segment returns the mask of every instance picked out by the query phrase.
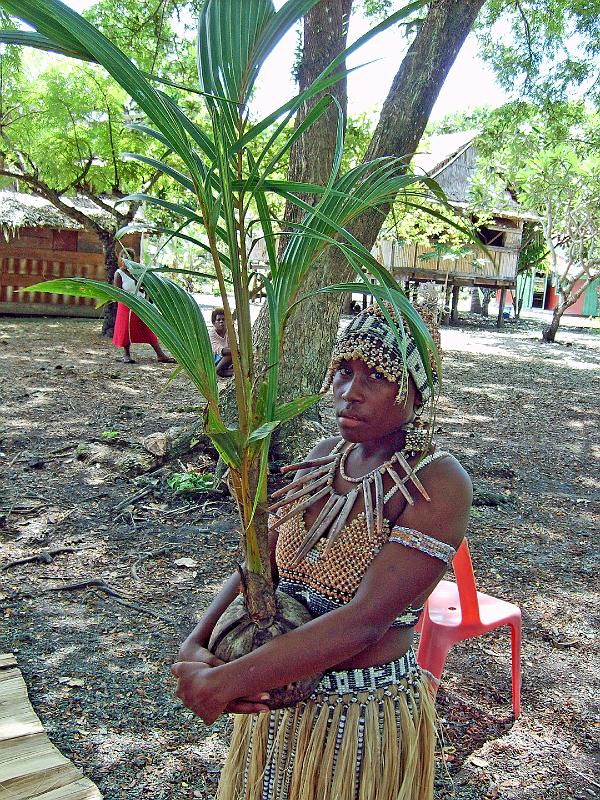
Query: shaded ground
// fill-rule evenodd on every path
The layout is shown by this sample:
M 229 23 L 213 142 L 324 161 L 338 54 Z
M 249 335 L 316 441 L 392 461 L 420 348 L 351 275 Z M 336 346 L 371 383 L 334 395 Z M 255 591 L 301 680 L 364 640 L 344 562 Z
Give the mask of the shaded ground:
M 212 798 L 225 748 L 226 720 L 207 729 L 174 701 L 168 668 L 184 635 L 234 564 L 237 553 L 236 521 L 232 504 L 175 496 L 165 484 L 167 475 L 203 458 L 197 455 L 144 478 L 124 477 L 76 447 L 99 443 L 118 452 L 125 442 L 192 421 L 197 400 L 183 378 L 166 385 L 170 368 L 156 364 L 148 347 L 135 345 L 136 366 L 122 365 L 114 348 L 100 337 L 95 320 L 0 319 L 0 369 L 2 384 L 0 435 L 1 652 L 14 651 L 29 687 L 31 700 L 54 743 L 99 785 L 108 800 Z M 462 328 L 443 331 L 445 395 L 438 418 L 438 443 L 462 459 L 478 489 L 499 505 L 475 506 L 469 535 L 479 588 L 520 604 L 524 619 L 523 714 L 516 724 L 511 717 L 509 636 L 507 629 L 456 647 L 448 660 L 438 706 L 445 725 L 438 798 L 545 800 L 600 797 L 598 758 L 598 524 L 600 505 L 600 334 L 592 330 L 561 329 L 562 345 L 541 345 L 538 323 L 509 324 L 499 334 L 490 321 L 480 328 L 468 320 Z M 43 561 L 11 564 L 20 558 L 66 548 Z M 145 488 L 149 492 L 133 504 L 116 507 Z M 68 590 L 67 585 L 101 581 Z

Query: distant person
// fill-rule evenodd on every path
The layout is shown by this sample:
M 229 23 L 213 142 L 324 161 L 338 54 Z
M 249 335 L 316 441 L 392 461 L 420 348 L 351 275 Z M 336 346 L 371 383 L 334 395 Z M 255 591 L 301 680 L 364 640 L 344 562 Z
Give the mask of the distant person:
M 154 349 L 158 361 L 162 363 L 175 363 L 175 359 L 167 355 L 162 349 L 156 336 L 140 318 L 124 304 L 119 301 L 118 305 L 112 342 L 116 347 L 122 347 L 124 351 L 123 362 L 130 364 L 136 363 L 130 353 L 130 343 L 148 343 Z M 121 253 L 118 257 L 119 268 L 115 271 L 113 282 L 116 287 L 140 297 L 145 297 L 143 290 L 137 288 L 137 282 L 124 263 Z
M 224 308 L 214 308 L 211 314 L 211 320 L 213 327 L 209 332 L 215 363 L 217 376 L 224 378 L 230 378 L 233 374 L 231 351 L 228 341 L 225 319 Z

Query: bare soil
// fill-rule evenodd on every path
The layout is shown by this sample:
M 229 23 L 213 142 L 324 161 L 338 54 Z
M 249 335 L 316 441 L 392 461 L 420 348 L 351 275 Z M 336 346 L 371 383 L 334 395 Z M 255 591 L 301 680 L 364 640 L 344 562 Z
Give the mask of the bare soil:
M 108 800 L 212 798 L 226 746 L 227 718 L 207 728 L 176 701 L 168 668 L 183 637 L 234 566 L 238 552 L 237 520 L 229 498 L 175 495 L 166 478 L 190 465 L 207 466 L 206 454 L 197 453 L 144 474 L 113 466 L 105 454 L 124 455 L 146 436 L 194 421 L 199 400 L 184 377 L 169 383 L 170 367 L 157 364 L 148 345 L 133 346 L 136 365 L 125 365 L 109 342 L 100 337 L 98 321 L 42 318 L 0 318 L 1 423 L 0 432 L 0 614 L 0 652 L 14 652 L 28 684 L 31 701 L 55 744 L 96 782 Z M 437 797 L 464 800 L 565 800 L 600 797 L 598 606 L 600 479 L 600 331 L 563 326 L 556 345 L 541 344 L 539 322 L 510 323 L 499 332 L 491 321 L 467 317 L 459 327 L 443 331 L 445 385 L 437 425 L 437 445 L 455 453 L 472 475 L 477 493 L 469 535 L 478 588 L 521 605 L 524 623 L 522 717 L 515 723 L 511 711 L 510 648 L 508 628 L 454 647 L 448 659 L 438 702 L 443 725 Z M 333 426 L 325 401 L 325 425 Z

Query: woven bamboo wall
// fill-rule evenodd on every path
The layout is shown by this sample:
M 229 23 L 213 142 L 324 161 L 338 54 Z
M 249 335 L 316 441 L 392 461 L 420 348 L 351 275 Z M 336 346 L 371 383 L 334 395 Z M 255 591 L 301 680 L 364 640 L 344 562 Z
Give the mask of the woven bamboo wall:
M 417 271 L 428 271 L 445 278 L 446 274 L 466 279 L 473 279 L 476 284 L 477 278 L 494 279 L 504 281 L 514 281 L 516 277 L 518 251 L 490 247 L 489 250 L 495 261 L 474 264 L 472 259 L 462 259 L 456 260 L 421 258 L 424 254 L 431 253 L 432 247 L 428 245 L 404 244 L 387 240 L 382 242 L 375 256 L 387 267 L 392 269 L 395 275 Z
M 95 317 L 101 316 L 103 312 L 96 310 L 94 299 L 82 298 L 38 292 L 22 292 L 23 288 L 45 280 L 77 276 L 103 281 L 105 277 L 104 257 L 99 239 L 86 231 L 61 230 L 46 228 L 22 228 L 8 242 L 0 237 L 0 313 L 35 315 L 74 316 Z

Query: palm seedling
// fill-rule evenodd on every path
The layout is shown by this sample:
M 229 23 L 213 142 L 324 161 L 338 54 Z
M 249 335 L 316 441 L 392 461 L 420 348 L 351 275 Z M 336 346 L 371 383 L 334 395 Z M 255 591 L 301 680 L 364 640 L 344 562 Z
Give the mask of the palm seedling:
M 206 401 L 204 416 L 205 430 L 229 469 L 229 485 L 238 505 L 245 561 L 241 570 L 243 591 L 229 637 L 228 658 L 247 650 L 303 619 L 301 611 L 289 609 L 275 592 L 270 567 L 266 507 L 269 442 L 274 429 L 316 403 L 318 396 L 303 397 L 280 406 L 277 401 L 279 362 L 285 328 L 291 308 L 300 300 L 303 281 L 327 247 L 340 249 L 356 274 L 356 281 L 322 288 L 323 292 L 365 291 L 391 304 L 398 318 L 406 321 L 428 365 L 430 352 L 437 358 L 434 342 L 393 278 L 344 227 L 368 208 L 390 202 L 400 194 L 408 204 L 420 205 L 424 194 L 437 194 L 435 184 L 406 173 L 403 161 L 386 157 L 339 175 L 343 144 L 341 113 L 337 146 L 329 180 L 324 187 L 275 179 L 272 175 L 293 144 L 335 101 L 325 91 L 338 79 L 344 58 L 377 31 L 411 14 L 424 3 L 420 0 L 407 6 L 365 36 L 329 65 L 309 88 L 260 121 L 253 123 L 247 110 L 260 65 L 283 35 L 317 0 L 287 0 L 277 12 L 271 0 L 205 0 L 201 6 L 197 38 L 197 66 L 200 92 L 210 120 L 211 134 L 198 127 L 156 81 L 142 72 L 91 24 L 57 0 L 0 0 L 0 6 L 32 27 L 34 31 L 0 32 L 0 41 L 51 50 L 101 64 L 128 93 L 148 120 L 134 127 L 162 143 L 169 155 L 160 161 L 141 154 L 130 154 L 160 171 L 187 193 L 185 202 L 174 202 L 138 194 L 131 197 L 171 213 L 175 224 L 162 228 L 168 235 L 185 239 L 210 255 L 219 287 L 232 354 L 237 424 L 226 425 L 220 401 L 213 357 L 206 324 L 194 298 L 164 274 L 164 270 L 127 262 L 153 303 L 101 282 L 77 278 L 57 280 L 37 285 L 34 290 L 97 298 L 100 304 L 115 299 L 129 307 L 157 334 Z M 258 222 L 263 234 L 269 261 L 268 272 L 259 276 L 267 302 L 270 331 L 268 350 L 259 361 L 254 350 L 250 316 L 250 282 L 257 279 L 248 262 L 247 231 Z M 304 217 L 291 227 L 284 251 L 278 256 L 275 222 L 269 200 L 274 195 L 300 207 Z M 302 123 L 292 131 L 288 124 L 301 104 L 317 95 L 321 96 Z M 227 274 L 231 277 L 236 319 L 228 295 Z M 203 236 L 192 235 L 199 225 Z M 314 205 L 302 198 L 315 197 Z

